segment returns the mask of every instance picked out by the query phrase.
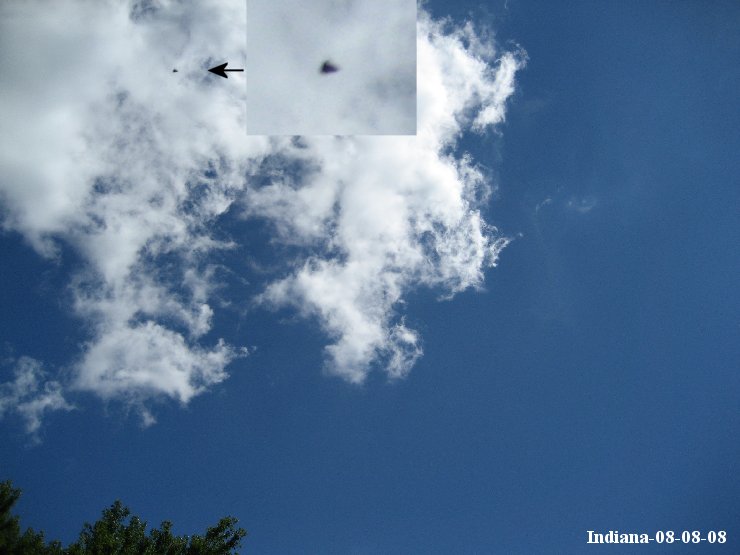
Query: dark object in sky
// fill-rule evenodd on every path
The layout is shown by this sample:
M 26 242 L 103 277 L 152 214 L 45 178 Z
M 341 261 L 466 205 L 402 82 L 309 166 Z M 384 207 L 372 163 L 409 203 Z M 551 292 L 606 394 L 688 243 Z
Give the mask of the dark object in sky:
M 328 60 L 321 65 L 320 72 L 323 74 L 333 73 L 339 71 L 339 67 L 333 64 Z
M 172 72 L 175 73 L 179 71 L 177 69 L 173 69 Z

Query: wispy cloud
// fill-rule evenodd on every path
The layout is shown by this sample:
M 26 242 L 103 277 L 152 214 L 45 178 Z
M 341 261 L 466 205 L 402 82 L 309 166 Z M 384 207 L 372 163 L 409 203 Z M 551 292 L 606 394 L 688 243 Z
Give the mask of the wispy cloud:
M 21 418 L 26 432 L 36 439 L 41 426 L 42 418 L 46 413 L 61 410 L 69 411 L 75 408 L 64 399 L 61 385 L 58 381 L 47 379 L 48 374 L 43 369 L 41 362 L 29 357 L 22 357 L 12 363 L 13 371 L 13 380 L 0 385 L 0 420 L 7 414 L 14 413 Z
M 480 132 L 502 121 L 523 57 L 519 52 L 498 52 L 470 27 L 434 21 L 420 9 L 418 28 L 418 136 L 403 137 L 306 137 L 300 140 L 245 136 L 245 90 L 209 78 L 205 69 L 218 60 L 245 60 L 244 1 L 224 0 L 207 4 L 61 1 L 54 4 L 31 0 L 6 2 L 0 8 L 0 70 L 7 90 L 0 111 L 6 130 L 0 137 L 1 196 L 5 228 L 20 231 L 42 256 L 56 257 L 60 241 L 80 252 L 85 263 L 70 280 L 75 300 L 72 309 L 87 322 L 90 333 L 63 387 L 136 404 L 148 423 L 147 399 L 164 396 L 184 403 L 225 378 L 227 365 L 244 352 L 211 336 L 213 313 L 213 252 L 239 246 L 239 237 L 218 240 L 220 219 L 230 210 L 271 223 L 275 241 L 300 247 L 265 289 L 252 293 L 265 306 L 293 306 L 301 315 L 318 320 L 330 340 L 326 348 L 327 371 L 359 384 L 375 366 L 394 378 L 406 375 L 422 352 L 420 335 L 405 324 L 402 308 L 406 293 L 420 286 L 433 288 L 443 296 L 481 285 L 485 269 L 494 265 L 507 239 L 481 218 L 480 205 L 490 185 L 470 157 L 457 151 L 457 140 L 469 130 Z M 297 174 L 287 169 L 297 164 L 304 169 Z
M 557 201 L 551 196 L 549 196 L 534 206 L 535 215 L 548 206 L 556 206 L 560 211 L 564 210 L 570 212 L 576 212 L 579 214 L 587 214 L 596 207 L 599 203 L 596 197 L 591 196 L 575 197 L 571 197 L 564 199 L 562 195 L 556 195 Z
M 581 214 L 585 214 L 589 212 L 594 209 L 597 205 L 597 198 L 590 196 L 585 197 L 577 198 L 574 197 L 568 200 L 566 204 L 566 208 L 570 210 L 575 211 Z

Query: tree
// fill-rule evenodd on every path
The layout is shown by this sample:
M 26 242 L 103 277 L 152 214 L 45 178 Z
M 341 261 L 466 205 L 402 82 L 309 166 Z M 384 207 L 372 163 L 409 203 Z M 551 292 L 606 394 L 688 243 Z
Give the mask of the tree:
M 13 487 L 10 481 L 0 482 L 0 553 L 19 554 L 29 554 L 54 555 L 63 553 L 61 544 L 56 541 L 46 544 L 43 532 L 36 532 L 30 527 L 22 534 L 19 522 L 19 517 L 12 515 L 11 510 L 20 497 L 21 490 Z
M 236 554 L 247 531 L 237 527 L 238 519 L 231 517 L 222 518 L 215 526 L 209 527 L 204 535 L 176 536 L 172 533 L 172 523 L 167 521 L 146 533 L 147 523 L 131 513 L 118 499 L 108 508 L 103 510 L 101 518 L 93 524 L 85 523 L 77 541 L 66 548 L 57 541 L 46 543 L 43 532 L 36 532 L 29 527 L 22 535 L 18 517 L 11 514 L 11 509 L 20 497 L 21 490 L 13 488 L 11 481 L 0 482 L 0 553 L 27 555 L 225 555 Z

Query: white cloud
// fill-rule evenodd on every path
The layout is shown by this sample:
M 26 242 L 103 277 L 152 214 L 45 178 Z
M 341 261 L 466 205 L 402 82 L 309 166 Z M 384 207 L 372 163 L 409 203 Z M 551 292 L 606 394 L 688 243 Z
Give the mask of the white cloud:
M 217 55 L 244 59 L 244 2 L 197 4 L 181 2 L 96 2 L 64 0 L 53 4 L 37 1 L 4 3 L 0 8 L 0 72 L 9 89 L 8 101 L 0 104 L 0 117 L 9 131 L 0 138 L 1 196 L 6 212 L 4 226 L 21 231 L 42 255 L 55 256 L 55 241 L 65 241 L 81 252 L 87 265 L 73 278 L 76 312 L 88 321 L 93 335 L 83 348 L 68 387 L 136 400 L 163 394 L 184 402 L 225 377 L 224 368 L 238 352 L 220 342 L 207 346 L 197 340 L 210 330 L 212 311 L 207 298 L 210 286 L 207 252 L 231 246 L 211 239 L 208 225 L 230 206 L 233 195 L 244 186 L 242 175 L 250 158 L 269 148 L 267 140 L 244 141 L 244 92 L 240 88 L 215 86 L 205 70 Z M 176 268 L 168 276 L 159 261 L 169 258 Z
M 138 325 L 121 326 L 108 330 L 86 349 L 78 382 L 79 387 L 94 391 L 104 398 L 123 397 L 145 397 L 149 394 L 163 393 L 185 403 L 209 386 L 226 378 L 224 367 L 234 358 L 235 353 L 220 341 L 214 349 L 207 350 L 187 345 L 183 336 L 151 321 Z
M 269 306 L 289 305 L 320 322 L 332 342 L 326 347 L 327 371 L 360 383 L 376 363 L 394 378 L 405 375 L 422 353 L 420 336 L 403 322 L 402 309 L 406 293 L 419 286 L 434 287 L 442 297 L 482 284 L 484 269 L 493 265 L 507 240 L 483 220 L 478 207 L 490 186 L 471 159 L 455 152 L 456 142 L 467 129 L 480 131 L 501 121 L 523 57 L 516 53 L 497 53 L 468 26 L 459 28 L 433 21 L 420 9 L 418 32 L 418 137 L 307 137 L 301 140 L 245 136 L 245 89 L 236 79 L 223 80 L 204 71 L 222 61 L 245 60 L 244 0 L 223 0 L 209 3 L 63 0 L 54 3 L 16 0 L 0 4 L 0 69 L 4 91 L 0 111 L 0 192 L 5 228 L 20 231 L 42 256 L 58 256 L 56 245 L 62 241 L 80 253 L 85 263 L 70 280 L 75 300 L 72 308 L 91 332 L 63 387 L 92 392 L 106 399 L 123 399 L 142 407 L 144 420 L 154 418 L 145 408 L 147 399 L 165 396 L 184 403 L 226 377 L 225 368 L 241 352 L 206 334 L 212 329 L 213 250 L 239 248 L 240 237 L 217 241 L 220 218 L 235 205 L 249 218 L 267 219 L 275 229 L 274 241 L 299 246 L 297 259 L 286 261 L 279 278 L 254 295 Z
M 508 241 L 483 221 L 477 205 L 489 185 L 468 157 L 451 155 L 459 135 L 470 125 L 477 129 L 503 121 L 505 101 L 513 90 L 514 69 L 523 63 L 515 54 L 504 54 L 493 69 L 486 59 L 473 56 L 464 46 L 471 27 L 449 31 L 422 15 L 418 30 L 419 76 L 419 137 L 306 138 L 297 156 L 309 156 L 317 169 L 302 176 L 299 183 L 287 175 L 277 176 L 269 186 L 247 190 L 247 213 L 273 220 L 280 237 L 289 243 L 301 238 L 314 248 L 297 271 L 267 288 L 261 300 L 272 305 L 294 305 L 306 316 L 317 318 L 335 341 L 326 348 L 328 370 L 352 382 L 362 383 L 375 361 L 381 360 L 391 377 L 405 376 L 422 352 L 418 335 L 400 321 L 397 312 L 406 292 L 420 285 L 439 288 L 444 296 L 482 284 L 484 268 L 495 265 L 498 254 Z
M 14 377 L 13 381 L 0 384 L 0 420 L 8 413 L 14 412 L 23 419 L 25 431 L 30 434 L 36 435 L 40 429 L 42 417 L 46 413 L 58 410 L 68 411 L 74 409 L 64 398 L 61 384 L 54 380 L 47 380 L 41 362 L 29 357 L 22 357 L 15 361 L 13 371 Z

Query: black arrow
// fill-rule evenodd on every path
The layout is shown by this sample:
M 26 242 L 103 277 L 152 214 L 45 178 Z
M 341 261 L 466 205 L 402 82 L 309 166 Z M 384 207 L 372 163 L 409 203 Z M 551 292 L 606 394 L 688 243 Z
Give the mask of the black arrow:
M 222 64 L 209 69 L 208 71 L 225 78 L 229 78 L 226 72 L 243 72 L 245 69 L 226 69 L 228 62 Z

